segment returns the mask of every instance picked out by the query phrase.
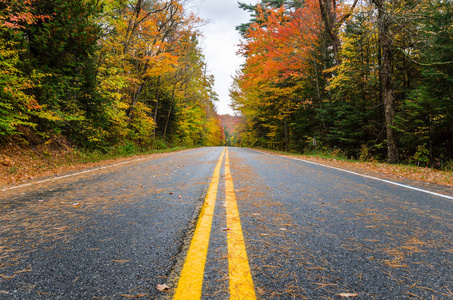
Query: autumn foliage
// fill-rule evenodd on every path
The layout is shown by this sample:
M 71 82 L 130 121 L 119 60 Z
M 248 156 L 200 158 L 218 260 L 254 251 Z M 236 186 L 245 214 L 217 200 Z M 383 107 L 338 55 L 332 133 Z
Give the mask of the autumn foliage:
M 123 144 L 129 141 L 145 146 L 162 145 L 166 143 L 185 145 L 219 144 L 221 139 L 220 126 L 213 102 L 218 99 L 213 89 L 213 77 L 205 72 L 206 64 L 199 43 L 201 33 L 198 29 L 202 22 L 198 17 L 186 10 L 181 1 L 115 0 L 60 0 L 50 1 L 30 0 L 22 1 L 0 0 L 0 141 L 4 143 L 12 139 L 29 139 L 30 135 L 38 135 L 44 142 L 52 136 L 64 136 L 74 144 L 82 147 L 106 149 L 112 145 Z
M 404 161 L 418 164 L 449 167 L 453 158 L 453 120 L 452 116 L 453 74 L 453 29 L 451 19 L 453 13 L 451 1 L 393 1 L 263 0 L 256 5 L 240 3 L 240 7 L 252 13 L 250 22 L 237 27 L 243 37 L 240 52 L 246 60 L 230 90 L 234 108 L 241 112 L 246 121 L 245 131 L 241 135 L 245 145 L 300 152 L 315 151 L 333 151 L 353 158 L 365 160 L 375 159 L 393 162 Z

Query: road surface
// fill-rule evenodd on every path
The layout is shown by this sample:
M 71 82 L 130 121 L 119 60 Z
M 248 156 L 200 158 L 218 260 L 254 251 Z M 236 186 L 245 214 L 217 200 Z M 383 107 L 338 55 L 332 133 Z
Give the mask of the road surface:
M 453 299 L 453 193 L 448 189 L 439 186 L 433 194 L 414 181 L 411 185 L 388 182 L 292 158 L 268 154 L 249 149 L 212 147 L 148 156 L 105 167 L 36 181 L 24 186 L 9 187 L 0 192 L 0 299 L 426 299 Z

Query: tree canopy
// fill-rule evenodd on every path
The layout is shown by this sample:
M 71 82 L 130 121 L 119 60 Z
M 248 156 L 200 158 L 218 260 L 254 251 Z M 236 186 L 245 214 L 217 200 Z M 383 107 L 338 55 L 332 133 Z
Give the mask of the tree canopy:
M 130 141 L 143 145 L 152 145 L 157 139 L 187 145 L 221 144 L 221 125 L 214 106 L 217 96 L 213 90 L 214 77 L 206 73 L 206 62 L 199 43 L 202 34 L 198 29 L 203 21 L 186 9 L 181 0 L 58 0 L 50 1 L 30 0 L 24 1 L 0 0 L 0 143 L 16 138 L 27 140 L 31 134 L 39 136 L 45 140 L 51 136 L 62 135 L 76 145 L 83 147 L 105 149 L 112 145 Z
M 352 158 L 387 160 L 393 163 L 401 161 L 435 165 L 450 164 L 453 157 L 452 83 L 453 57 L 453 6 L 451 1 L 439 0 L 396 1 L 388 0 L 351 1 L 307 0 L 303 1 L 263 1 L 255 6 L 239 3 L 240 7 L 254 14 L 249 23 L 236 27 L 243 36 L 240 52 L 246 60 L 230 90 L 234 108 L 241 112 L 247 122 L 242 138 L 242 144 L 299 152 L 330 149 Z

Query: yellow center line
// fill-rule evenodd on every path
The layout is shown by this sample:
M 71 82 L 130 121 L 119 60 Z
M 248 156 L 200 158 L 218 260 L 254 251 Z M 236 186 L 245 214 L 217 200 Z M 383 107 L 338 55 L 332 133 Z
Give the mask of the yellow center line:
M 234 190 L 234 186 L 230 171 L 228 149 L 226 150 L 225 165 L 225 188 L 227 207 L 227 226 L 229 229 L 227 233 L 229 271 L 230 299 L 256 299 L 253 282 L 248 261 L 244 239 Z
M 217 163 L 205 200 L 189 249 L 180 277 L 174 297 L 174 299 L 200 299 L 201 297 L 205 264 L 208 250 L 210 234 L 216 199 L 219 180 L 220 169 L 225 152 L 225 148 Z

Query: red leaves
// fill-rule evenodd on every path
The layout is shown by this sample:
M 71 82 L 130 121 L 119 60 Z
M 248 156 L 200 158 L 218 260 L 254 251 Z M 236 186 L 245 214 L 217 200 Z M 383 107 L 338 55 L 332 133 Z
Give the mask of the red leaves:
M 30 25 L 35 23 L 40 20 L 43 21 L 50 18 L 50 16 L 42 15 L 37 15 L 32 12 L 32 5 L 35 0 L 19 1 L 0 0 L 0 4 L 1 2 L 7 6 L 3 10 L 6 14 L 0 16 L 0 27 L 5 27 L 9 29 L 20 29 L 25 27 L 25 24 Z
M 245 70 L 245 79 L 252 85 L 261 80 L 283 80 L 288 77 L 304 77 L 303 72 L 309 65 L 312 58 L 311 52 L 318 42 L 318 36 L 321 29 L 320 22 L 319 8 L 316 1 L 309 0 L 304 7 L 291 12 L 285 12 L 283 8 L 277 9 L 261 10 L 258 17 L 259 23 L 252 24 L 247 36 L 248 40 L 241 45 L 241 53 L 247 57 L 247 62 Z

